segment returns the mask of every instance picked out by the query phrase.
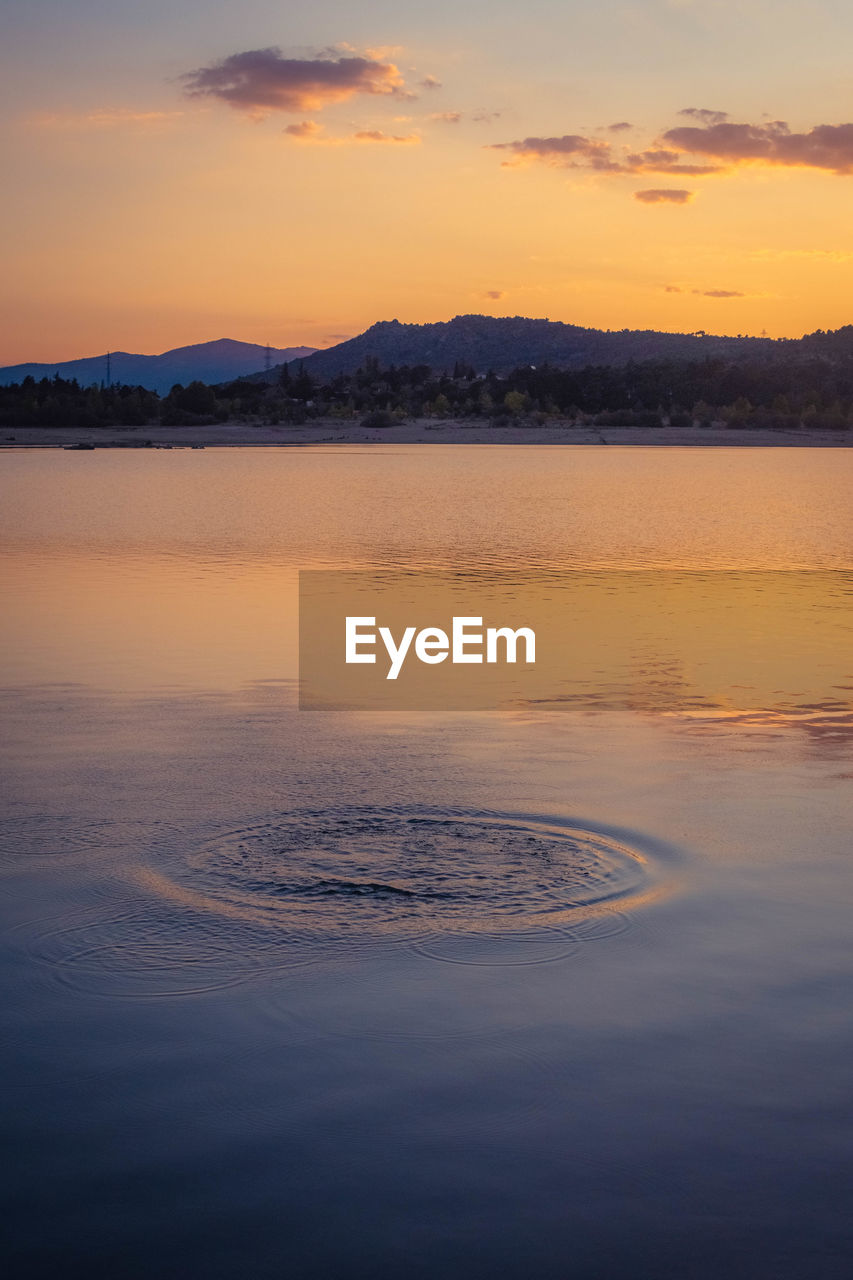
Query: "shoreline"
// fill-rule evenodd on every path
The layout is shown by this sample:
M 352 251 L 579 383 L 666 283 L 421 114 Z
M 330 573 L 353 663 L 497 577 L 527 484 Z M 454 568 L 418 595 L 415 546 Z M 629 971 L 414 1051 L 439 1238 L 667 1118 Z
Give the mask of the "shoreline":
M 495 427 L 486 422 L 422 419 L 384 428 L 367 428 L 357 423 L 325 419 L 303 424 L 257 425 L 238 421 L 206 426 L 149 426 L 81 428 L 67 427 L 48 428 L 36 427 L 6 428 L 0 436 L 1 448 L 71 448 L 76 445 L 98 448 L 188 448 L 265 446 L 294 447 L 323 444 L 475 444 L 498 445 L 605 445 L 669 447 L 851 447 L 853 432 L 825 430 L 709 427 L 640 427 L 596 426 L 556 421 L 546 425 L 524 425 L 519 422 Z

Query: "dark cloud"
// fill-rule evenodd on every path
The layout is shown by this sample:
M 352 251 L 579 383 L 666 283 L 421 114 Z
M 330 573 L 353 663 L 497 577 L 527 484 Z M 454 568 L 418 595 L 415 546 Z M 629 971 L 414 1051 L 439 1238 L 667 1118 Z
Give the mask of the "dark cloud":
M 659 148 L 630 154 L 625 157 L 624 171 L 637 173 L 655 172 L 679 174 L 691 176 L 706 175 L 720 172 L 720 165 L 699 165 L 681 163 L 680 152 Z
M 621 121 L 610 124 L 607 128 L 611 132 L 617 133 L 629 130 L 634 126 L 630 122 L 624 121 Z
M 504 291 L 498 290 L 489 290 L 484 292 L 483 297 L 495 301 L 501 300 L 505 295 Z
M 479 123 L 491 123 L 501 117 L 502 112 L 498 111 L 492 111 L 480 109 L 473 112 L 471 116 L 472 120 Z
M 785 121 L 774 121 L 761 125 L 726 121 L 698 126 L 682 126 L 668 131 L 663 135 L 664 141 L 684 152 L 707 156 L 730 165 L 753 163 L 782 166 L 805 166 L 844 175 L 853 173 L 853 123 L 834 125 L 819 125 L 804 133 L 793 133 Z
M 671 294 L 680 294 L 684 292 L 682 288 L 678 286 L 672 285 L 665 285 L 664 291 Z
M 682 205 L 687 203 L 692 199 L 693 193 L 683 189 L 651 189 L 634 192 L 634 198 L 642 203 L 649 204 L 661 203 Z
M 687 175 L 704 175 L 720 172 L 720 166 L 707 164 L 685 164 L 681 162 L 679 151 L 659 147 L 635 153 L 623 153 L 620 159 L 609 142 L 580 135 L 564 135 L 560 137 L 531 137 L 510 143 L 492 144 L 491 149 L 509 151 L 516 159 L 504 162 L 505 166 L 536 160 L 567 168 L 586 168 L 608 173 L 639 174 L 648 172 Z
M 285 58 L 279 48 L 267 48 L 233 54 L 212 65 L 195 70 L 183 76 L 185 92 L 189 97 L 208 97 L 221 100 L 236 110 L 256 115 L 271 111 L 298 112 L 320 109 L 327 105 L 348 99 L 358 94 L 406 96 L 402 74 L 394 64 L 366 56 L 324 56 L 311 59 Z
M 853 123 L 818 125 L 805 132 L 793 132 L 785 121 L 778 120 L 755 124 L 733 122 L 725 112 L 689 106 L 678 113 L 697 123 L 670 128 L 643 149 L 632 150 L 611 140 L 572 134 L 547 137 L 536 136 L 492 145 L 491 149 L 506 152 L 505 167 L 536 163 L 571 169 L 583 169 L 606 175 L 631 175 L 656 174 L 686 177 L 702 177 L 729 172 L 743 165 L 804 167 L 842 175 L 853 175 Z M 647 203 L 686 203 L 693 193 L 656 191 L 636 193 L 636 198 Z M 617 122 L 605 128 L 618 135 L 629 123 Z
M 694 119 L 705 125 L 714 125 L 722 123 L 728 119 L 728 113 L 721 111 L 704 108 L 689 107 L 679 111 L 678 114 L 684 116 Z
M 610 144 L 580 135 L 565 135 L 552 137 L 530 137 L 517 141 L 490 145 L 488 149 L 510 152 L 514 160 L 504 161 L 505 167 L 531 160 L 536 160 L 571 168 L 581 167 L 613 171 L 622 168 L 612 158 Z

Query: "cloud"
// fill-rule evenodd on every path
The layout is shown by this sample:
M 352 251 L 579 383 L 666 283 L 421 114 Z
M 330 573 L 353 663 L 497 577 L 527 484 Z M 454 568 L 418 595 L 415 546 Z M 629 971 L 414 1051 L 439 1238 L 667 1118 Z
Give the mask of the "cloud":
M 808 167 L 843 175 L 853 174 L 853 122 L 834 125 L 820 124 L 803 133 L 792 132 L 786 122 L 780 120 L 758 125 L 732 122 L 726 119 L 697 126 L 681 126 L 664 133 L 663 140 L 682 152 L 711 157 L 730 166 L 753 163 L 775 166 Z
M 742 292 L 733 290 L 721 289 L 714 289 L 704 290 L 696 288 L 686 289 L 676 285 L 665 285 L 664 292 L 672 294 L 682 294 L 689 293 L 700 296 L 711 298 L 721 299 L 742 298 L 750 296 Z
M 304 121 L 287 127 L 282 131 L 287 136 L 296 139 L 298 143 L 328 147 L 337 147 L 364 144 L 381 144 L 416 145 L 422 141 L 418 134 L 398 135 L 389 135 L 380 130 L 361 130 L 346 136 L 325 136 L 323 126 L 313 121 Z
M 407 97 L 403 77 L 395 64 L 367 56 L 323 56 L 305 59 L 284 57 L 280 49 L 273 47 L 232 54 L 218 62 L 185 74 L 182 78 L 186 95 L 192 98 L 213 98 L 224 102 L 235 110 L 257 117 L 273 111 L 292 112 L 314 111 L 357 95 L 389 95 Z
M 446 111 L 444 112 L 437 112 L 429 114 L 429 119 L 438 122 L 442 122 L 452 124 L 459 124 L 462 119 L 462 113 L 455 111 Z
M 402 136 L 394 135 L 388 135 L 379 130 L 363 130 L 351 135 L 354 141 L 363 143 L 398 144 L 411 145 L 420 143 L 421 139 L 416 133 Z
M 756 124 L 733 122 L 724 111 L 689 106 L 678 113 L 694 122 L 666 130 L 642 149 L 633 150 L 609 140 L 574 134 L 530 137 L 491 145 L 491 149 L 508 153 L 502 167 L 512 167 L 535 163 L 570 169 L 584 169 L 603 175 L 627 175 L 660 174 L 688 177 L 703 177 L 727 173 L 744 165 L 804 167 L 840 175 L 853 175 L 853 123 L 818 125 L 804 132 L 793 132 L 785 121 L 777 120 Z M 637 199 L 647 202 L 685 202 L 690 196 L 636 194 Z M 631 126 L 624 120 L 605 127 L 607 132 L 617 135 Z
M 501 117 L 502 112 L 498 111 L 491 111 L 484 109 L 479 109 L 472 113 L 471 118 L 474 122 L 481 123 L 491 123 Z
M 626 156 L 623 171 L 638 173 L 655 172 L 679 174 L 691 176 L 714 174 L 721 171 L 720 166 L 703 164 L 682 163 L 679 152 L 661 148 L 652 148 L 639 153 L 631 153 Z
M 682 189 L 648 189 L 634 192 L 634 198 L 644 204 L 656 204 L 661 203 L 682 205 L 688 203 L 693 197 L 693 192 Z
M 618 121 L 607 126 L 607 129 L 611 132 L 617 133 L 629 130 L 633 127 L 631 123 L 626 121 Z
M 42 128 L 81 129 L 99 129 L 126 126 L 161 126 L 172 122 L 186 114 L 182 111 L 140 111 L 127 108 L 107 108 L 81 114 L 45 113 L 31 117 L 30 123 Z
M 553 137 L 529 137 L 523 140 L 492 145 L 489 149 L 509 151 L 514 158 L 503 162 L 503 168 L 536 161 L 567 168 L 585 168 L 604 173 L 618 174 L 669 173 L 694 176 L 720 172 L 718 165 L 681 163 L 679 151 L 658 147 L 639 152 L 615 153 L 610 142 L 572 134 Z
M 688 107 L 679 111 L 678 114 L 684 116 L 694 119 L 705 125 L 714 125 L 722 123 L 728 119 L 728 113 L 720 111 L 704 108 Z
M 323 132 L 323 126 L 314 121 L 306 120 L 296 124 L 289 125 L 283 130 L 286 134 L 297 138 L 304 139 L 314 138 L 318 135 Z
M 488 149 L 509 152 L 513 158 L 502 162 L 505 168 L 533 161 L 540 161 L 548 164 L 571 168 L 584 167 L 599 170 L 612 170 L 621 168 L 613 159 L 610 144 L 605 142 L 573 134 L 551 137 L 530 137 L 517 141 L 489 145 Z
M 495 301 L 499 301 L 505 296 L 505 292 L 501 290 L 488 290 L 483 293 L 483 298 Z
M 428 91 L 438 89 L 442 87 L 442 82 L 432 75 L 426 75 L 419 83 L 420 87 Z

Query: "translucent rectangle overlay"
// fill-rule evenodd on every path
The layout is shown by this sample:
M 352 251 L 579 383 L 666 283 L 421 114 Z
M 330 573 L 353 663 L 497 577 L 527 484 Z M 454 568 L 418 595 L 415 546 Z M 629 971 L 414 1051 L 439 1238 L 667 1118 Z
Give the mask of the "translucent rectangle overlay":
M 300 572 L 299 706 L 304 710 L 431 711 L 497 710 L 525 707 L 726 715 L 754 711 L 804 712 L 819 705 L 841 716 L 850 715 L 853 683 L 853 576 L 849 571 L 661 571 L 657 570 L 539 571 L 500 573 L 463 571 L 311 570 Z M 348 618 L 351 657 L 373 655 L 376 661 L 347 661 Z M 466 642 L 454 654 L 454 619 Z M 516 631 L 515 662 L 509 660 Z M 536 636 L 533 649 L 524 631 Z

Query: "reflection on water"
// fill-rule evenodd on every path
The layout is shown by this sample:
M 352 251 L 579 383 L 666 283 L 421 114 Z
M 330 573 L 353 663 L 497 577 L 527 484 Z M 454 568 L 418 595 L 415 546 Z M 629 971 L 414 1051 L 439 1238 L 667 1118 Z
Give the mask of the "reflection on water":
M 257 564 L 309 567 L 461 567 L 465 569 L 598 567 L 693 568 L 850 568 L 853 521 L 849 498 L 852 463 L 849 450 L 542 447 L 432 445 L 183 451 L 96 452 L 68 457 L 55 450 L 4 452 L 0 536 L 7 547 L 120 561 L 131 577 L 139 560 L 193 560 L 197 578 L 226 571 L 234 581 Z
M 620 904 L 639 906 L 655 878 L 645 855 L 606 834 L 539 817 L 401 807 L 393 809 L 340 807 L 321 811 L 295 810 L 260 824 L 221 835 L 187 858 L 187 868 L 172 885 L 160 878 L 161 891 L 247 918 L 278 922 L 290 938 L 337 942 L 358 935 L 413 937 L 441 927 L 479 932 L 579 924 Z
M 653 1275 L 668 1280 L 847 1280 L 850 1249 L 845 1183 L 853 1146 L 849 1102 L 853 968 L 850 956 L 850 574 L 853 563 L 850 451 L 432 448 L 4 453 L 0 481 L 3 820 L 4 1133 L 13 1274 L 103 1274 L 172 1280 L 373 1275 L 471 1280 Z M 295 707 L 297 570 L 305 566 L 447 573 L 500 595 L 502 576 L 527 603 L 559 608 L 559 582 L 581 571 L 594 586 L 575 601 L 572 665 L 556 695 L 495 714 L 300 714 Z

